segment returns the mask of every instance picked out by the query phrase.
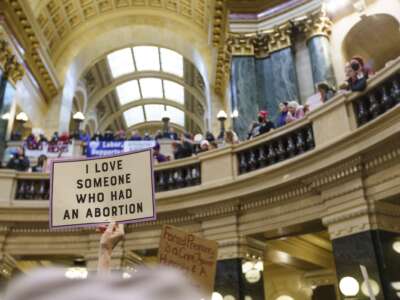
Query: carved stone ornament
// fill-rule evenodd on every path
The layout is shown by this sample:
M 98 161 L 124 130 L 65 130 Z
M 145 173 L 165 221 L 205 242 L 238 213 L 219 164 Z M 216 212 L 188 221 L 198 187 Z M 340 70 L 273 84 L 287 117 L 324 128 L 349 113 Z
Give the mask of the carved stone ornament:
M 307 41 L 313 37 L 318 36 L 324 36 L 329 37 L 331 34 L 332 22 L 325 12 L 320 11 L 320 12 L 310 15 L 305 18 L 299 22 L 298 27 L 302 31 L 306 34 L 306 39 Z
M 5 73 L 12 82 L 15 83 L 20 80 L 21 80 L 25 73 L 24 67 L 19 63 L 15 55 L 12 54 L 12 50 L 11 49 L 8 45 L 7 41 L 3 40 L 0 40 L 0 65 L 4 71 Z

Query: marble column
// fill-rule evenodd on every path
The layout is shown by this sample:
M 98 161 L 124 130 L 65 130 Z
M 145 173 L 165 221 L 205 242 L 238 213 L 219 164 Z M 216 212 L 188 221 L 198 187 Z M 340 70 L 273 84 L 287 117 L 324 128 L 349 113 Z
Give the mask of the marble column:
M 259 104 L 260 109 L 267 110 L 269 111 L 271 119 L 274 120 L 278 113 L 278 108 L 279 100 L 276 99 L 275 95 L 274 80 L 273 67 L 273 63 L 271 57 L 266 57 L 268 58 L 256 59 L 256 75 L 257 85 Z
M 237 109 L 239 113 L 239 117 L 234 120 L 234 129 L 241 139 L 245 139 L 247 137 L 248 129 L 252 121 L 255 121 L 257 117 L 257 113 L 259 109 L 258 104 L 258 100 L 256 76 L 256 65 L 254 56 L 239 56 L 232 58 L 231 81 L 231 94 L 232 108 Z
M 3 73 L 0 74 L 0 156 L 2 160 L 3 154 L 6 146 L 7 130 L 8 124 L 8 120 L 1 118 L 2 116 L 10 111 L 12 100 L 14 96 L 15 89 L 8 80 L 7 76 Z
M 239 258 L 234 258 L 232 259 L 227 259 L 218 261 L 217 265 L 217 269 L 215 282 L 214 291 L 220 293 L 223 297 L 230 296 L 237 300 L 245 300 L 249 299 L 256 300 L 265 300 L 264 291 L 264 286 L 263 273 L 261 272 L 260 278 L 257 282 L 253 283 L 249 283 L 242 272 L 242 260 Z
M 336 86 L 336 81 L 333 68 L 333 64 L 330 51 L 330 43 L 328 37 L 324 35 L 318 35 L 310 38 L 307 43 L 308 48 L 309 52 L 312 69 L 313 81 L 315 85 L 320 82 L 326 81 L 333 86 Z
M 397 292 L 392 284 L 394 282 L 400 282 L 400 274 L 399 270 L 400 262 L 400 253 L 396 252 L 393 246 L 396 241 L 400 241 L 400 235 L 392 232 L 381 230 L 370 230 L 338 238 L 332 241 L 333 251 L 336 265 L 336 269 L 338 282 L 343 278 L 349 276 L 355 278 L 361 286 L 364 281 L 359 265 L 365 266 L 368 273 L 369 279 L 375 281 L 379 286 L 379 292 L 376 296 L 376 300 L 385 299 L 398 299 Z M 355 299 L 370 299 L 361 288 Z M 341 299 L 345 299 L 342 293 L 341 295 Z

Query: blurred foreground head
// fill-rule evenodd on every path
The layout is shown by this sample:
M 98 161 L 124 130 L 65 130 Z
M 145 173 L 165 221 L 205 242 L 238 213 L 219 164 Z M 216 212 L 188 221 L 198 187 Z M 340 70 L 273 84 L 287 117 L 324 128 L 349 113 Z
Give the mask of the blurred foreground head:
M 65 278 L 65 270 L 59 269 L 46 269 L 38 270 L 19 278 L 10 284 L 5 296 L 4 300 L 116 300 L 199 300 L 203 298 L 193 287 L 185 276 L 176 270 L 163 267 L 155 269 L 141 269 L 132 274 L 131 278 L 122 279 L 120 274 L 113 274 L 105 276 L 101 276 L 93 275 L 84 280 L 72 279 Z

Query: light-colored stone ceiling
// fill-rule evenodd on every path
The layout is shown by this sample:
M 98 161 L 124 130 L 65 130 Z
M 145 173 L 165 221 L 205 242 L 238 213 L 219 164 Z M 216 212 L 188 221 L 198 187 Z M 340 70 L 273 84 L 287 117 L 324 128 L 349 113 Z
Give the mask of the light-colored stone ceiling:
M 37 21 L 48 44 L 50 51 L 54 50 L 62 39 L 66 37 L 71 32 L 85 25 L 88 21 L 123 10 L 124 11 L 130 10 L 137 11 L 151 9 L 158 12 L 165 11 L 191 20 L 204 31 L 208 31 L 210 19 L 210 4 L 211 0 L 48 0 L 41 0 L 39 4 L 37 1 L 31 0 L 30 3 Z

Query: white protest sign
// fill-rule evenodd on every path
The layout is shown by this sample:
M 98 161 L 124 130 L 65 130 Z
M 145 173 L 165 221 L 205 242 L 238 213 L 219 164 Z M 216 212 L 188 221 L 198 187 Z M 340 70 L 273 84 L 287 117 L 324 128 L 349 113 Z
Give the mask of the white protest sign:
M 136 152 L 126 153 L 115 156 L 97 158 L 54 161 L 51 166 L 50 183 L 50 228 L 70 226 L 74 227 L 91 225 L 114 221 L 128 223 L 133 223 L 156 219 L 155 207 L 152 151 L 149 149 Z

